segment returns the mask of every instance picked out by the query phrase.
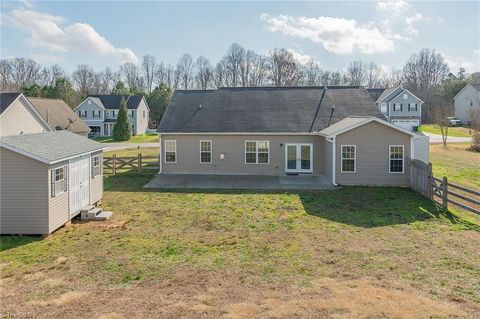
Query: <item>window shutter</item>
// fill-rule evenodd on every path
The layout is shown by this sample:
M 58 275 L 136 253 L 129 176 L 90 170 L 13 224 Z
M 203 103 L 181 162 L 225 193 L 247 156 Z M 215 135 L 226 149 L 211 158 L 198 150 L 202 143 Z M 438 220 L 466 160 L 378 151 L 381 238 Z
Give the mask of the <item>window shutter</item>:
M 51 169 L 53 170 L 50 170 L 51 182 L 51 196 L 52 198 L 55 197 L 55 169 Z
M 402 113 L 403 109 L 403 103 L 401 103 L 400 106 L 400 110 Z

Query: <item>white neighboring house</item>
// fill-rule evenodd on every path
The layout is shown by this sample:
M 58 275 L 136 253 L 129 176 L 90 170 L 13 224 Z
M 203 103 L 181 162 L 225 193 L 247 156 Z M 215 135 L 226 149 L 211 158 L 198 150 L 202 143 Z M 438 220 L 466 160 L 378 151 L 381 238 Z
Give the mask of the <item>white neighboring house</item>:
M 388 121 L 411 131 L 422 124 L 422 107 L 423 101 L 408 90 L 400 86 L 397 87 L 385 89 L 376 101 L 378 107 Z
M 77 114 L 90 128 L 92 133 L 97 136 L 112 136 L 113 128 L 117 118 L 122 98 L 126 100 L 128 118 L 132 128 L 132 135 L 139 135 L 144 134 L 148 128 L 149 118 L 149 107 L 144 97 L 140 95 L 90 95 L 74 109 Z
M 465 124 L 469 124 L 470 126 L 472 120 L 471 115 L 474 110 L 480 111 L 480 84 L 467 84 L 454 98 L 455 116 Z

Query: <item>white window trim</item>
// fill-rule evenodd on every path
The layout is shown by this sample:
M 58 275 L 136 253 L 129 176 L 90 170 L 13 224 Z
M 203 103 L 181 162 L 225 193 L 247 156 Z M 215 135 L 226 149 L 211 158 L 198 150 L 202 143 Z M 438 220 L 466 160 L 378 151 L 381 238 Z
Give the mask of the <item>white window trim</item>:
M 96 178 L 94 177 L 98 176 L 102 175 L 102 166 L 101 155 L 94 155 L 96 156 L 92 156 L 92 174 L 91 178 Z M 98 165 L 94 165 L 96 157 L 97 159 L 98 157 Z M 98 166 L 98 174 L 96 173 L 94 173 L 97 168 Z
M 51 173 L 53 174 L 53 177 L 51 177 L 53 180 L 53 189 L 50 191 L 52 192 L 51 197 L 54 198 L 68 191 L 68 183 L 66 173 L 67 175 L 67 166 L 62 166 L 55 168 L 51 169 Z M 56 170 L 60 169 L 64 170 L 63 171 L 63 176 L 62 180 L 56 181 Z M 57 183 L 59 183 L 61 181 L 63 182 L 63 188 L 60 192 L 56 193 L 57 187 Z
M 404 174 L 405 172 L 405 149 L 404 145 L 389 145 L 388 160 L 389 175 L 390 174 Z M 394 147 L 401 147 L 402 149 L 402 172 L 392 172 L 391 169 L 390 161 L 391 159 L 391 148 Z
M 213 145 L 212 140 L 200 140 L 199 145 L 199 158 L 200 164 L 211 164 L 213 161 Z M 209 150 L 210 156 L 210 161 L 208 162 L 202 162 L 202 153 L 208 153 L 205 151 L 202 152 L 202 142 L 206 142 L 210 143 L 210 152 Z
M 394 103 L 393 106 L 393 111 L 396 112 L 400 112 L 402 111 L 402 107 L 401 103 Z M 399 108 L 397 111 L 396 107 L 398 104 Z
M 356 145 L 341 145 L 340 152 L 340 156 L 341 160 L 340 163 L 341 169 L 341 173 L 356 173 Z M 349 160 L 353 159 L 354 161 L 354 171 L 344 171 L 343 168 L 343 160 L 346 159 L 344 160 Z M 343 147 L 354 147 L 354 156 L 353 158 L 343 158 Z
M 167 163 L 173 164 L 177 163 L 177 145 L 176 140 L 165 140 L 164 143 L 164 162 Z M 173 142 L 175 147 L 175 152 L 174 150 L 175 156 L 175 161 L 167 161 L 167 148 L 166 146 L 168 142 Z
M 270 163 L 270 147 L 269 140 L 246 140 L 244 144 L 244 161 L 246 165 L 269 165 Z M 265 142 L 267 143 L 268 151 L 268 159 L 267 163 L 259 163 L 258 160 L 259 156 L 258 158 L 259 153 L 258 150 L 258 144 L 261 142 Z M 246 146 L 248 142 L 254 142 L 255 144 L 256 163 L 248 163 L 246 159 L 247 150 Z

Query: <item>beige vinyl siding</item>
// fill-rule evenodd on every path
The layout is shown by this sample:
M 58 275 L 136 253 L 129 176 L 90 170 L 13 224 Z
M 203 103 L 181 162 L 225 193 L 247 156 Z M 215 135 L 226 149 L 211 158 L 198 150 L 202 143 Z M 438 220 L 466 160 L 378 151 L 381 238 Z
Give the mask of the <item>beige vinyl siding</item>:
M 400 186 L 408 186 L 407 159 L 411 155 L 410 148 L 411 136 L 387 126 L 374 122 L 369 123 L 344 133 L 337 136 L 336 141 L 336 182 L 340 185 L 377 185 Z M 356 173 L 341 173 L 341 145 L 356 145 Z M 404 145 L 404 173 L 389 173 L 389 145 Z
M 313 143 L 313 174 L 318 175 L 323 174 L 323 138 L 318 136 L 308 135 L 190 135 L 176 135 L 164 134 L 161 139 L 162 147 L 162 159 L 163 173 L 168 174 L 239 174 L 262 175 L 285 175 L 285 143 Z M 245 141 L 269 141 L 269 164 L 245 164 Z M 212 140 L 212 163 L 200 163 L 200 140 Z M 165 163 L 165 158 L 164 154 L 165 140 L 176 140 L 176 163 Z M 219 160 L 220 153 L 225 153 L 225 160 Z
M 69 215 L 69 174 L 69 164 L 68 160 L 67 160 L 50 166 L 48 172 L 48 178 L 46 182 L 46 186 L 48 190 L 49 206 L 49 232 L 52 232 L 63 225 L 70 220 Z M 63 167 L 61 166 L 66 166 L 65 176 L 67 184 L 67 191 L 60 194 L 52 198 L 51 195 L 51 170 L 53 169 Z
M 1 148 L 0 153 L 0 218 L 0 230 L 1 234 L 49 234 L 48 215 L 48 165 L 42 163 L 27 157 L 3 148 Z
M 143 98 L 138 107 L 135 111 L 135 115 L 136 117 L 134 122 L 135 124 L 135 134 L 140 135 L 145 134 L 146 131 L 148 127 L 149 117 L 149 111 L 145 102 Z M 145 112 L 145 119 L 143 116 L 143 112 Z M 131 112 L 131 110 L 128 111 Z
M 99 201 L 103 196 L 103 169 L 102 165 L 103 161 L 103 157 L 102 152 L 96 152 L 91 154 L 91 157 L 98 155 L 100 155 L 101 170 L 101 174 L 92 179 L 90 179 L 90 205 L 92 205 Z
M 33 111 L 26 107 L 20 99 L 16 99 L 1 115 L 0 118 L 0 136 L 8 136 L 21 134 L 26 134 L 41 133 L 47 131 L 47 130 L 44 126 L 39 120 L 36 115 L 34 115 Z

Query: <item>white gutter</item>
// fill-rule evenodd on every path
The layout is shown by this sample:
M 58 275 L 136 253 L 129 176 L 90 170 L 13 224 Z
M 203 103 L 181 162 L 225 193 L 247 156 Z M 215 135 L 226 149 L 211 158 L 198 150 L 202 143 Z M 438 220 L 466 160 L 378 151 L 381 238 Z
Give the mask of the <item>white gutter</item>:
M 162 164 L 162 146 L 163 142 L 162 139 L 162 135 L 159 135 L 159 145 L 160 143 L 159 151 L 160 149 L 159 156 L 159 173 L 157 174 L 161 174 L 162 172 L 163 167 Z
M 335 136 L 333 137 L 326 137 L 326 140 L 331 143 L 332 143 L 332 183 L 334 186 L 338 186 L 338 184 L 336 182 L 336 140 Z

